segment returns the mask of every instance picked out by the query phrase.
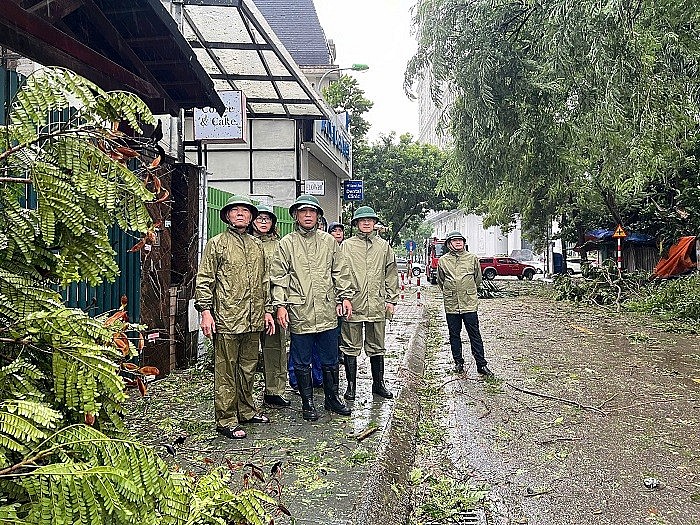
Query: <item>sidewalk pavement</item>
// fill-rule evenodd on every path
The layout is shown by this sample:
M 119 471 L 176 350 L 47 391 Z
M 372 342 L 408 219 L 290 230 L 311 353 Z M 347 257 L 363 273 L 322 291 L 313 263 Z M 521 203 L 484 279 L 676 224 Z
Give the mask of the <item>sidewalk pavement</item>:
M 369 359 L 363 353 L 358 360 L 357 396 L 355 402 L 347 402 L 353 411 L 350 417 L 337 416 L 324 410 L 322 389 L 315 389 L 315 401 L 321 417 L 316 423 L 303 422 L 299 397 L 288 394 L 293 403 L 291 409 L 266 411 L 272 420 L 271 424 L 253 428 L 245 445 L 264 445 L 270 441 L 278 443 L 266 458 L 265 464 L 287 459 L 282 498 L 294 517 L 294 523 L 319 525 L 382 524 L 403 523 L 407 508 L 395 491 L 395 487 L 406 477 L 413 464 L 417 423 L 416 383 L 422 376 L 424 350 L 423 309 L 413 298 L 398 304 L 393 321 L 388 322 L 386 338 L 385 382 L 396 398 L 388 401 L 372 395 Z M 360 441 L 357 437 L 375 426 L 379 429 Z M 341 366 L 340 393 L 345 391 L 344 371 Z M 282 458 L 280 443 L 289 443 Z
M 287 390 L 286 397 L 292 401 L 291 408 L 279 409 L 264 406 L 263 411 L 271 418 L 271 423 L 246 425 L 247 439 L 233 440 L 222 437 L 214 431 L 213 388 L 213 370 L 202 366 L 176 371 L 166 378 L 151 384 L 146 398 L 132 397 L 127 408 L 127 423 L 131 431 L 143 441 L 156 445 L 172 442 L 178 436 L 187 435 L 185 443 L 178 446 L 174 458 L 163 451 L 163 457 L 177 464 L 182 471 L 200 475 L 217 466 L 258 465 L 269 479 L 272 466 L 282 462 L 281 501 L 291 511 L 292 517 L 277 516 L 274 523 L 326 525 L 377 524 L 387 525 L 403 523 L 408 507 L 397 489 L 413 466 L 418 419 L 417 384 L 422 379 L 425 342 L 424 308 L 416 302 L 415 288 L 397 307 L 394 318 L 387 326 L 385 368 L 385 384 L 396 396 L 390 401 L 372 395 L 369 360 L 364 353 L 358 358 L 357 396 L 355 402 L 348 402 L 353 415 L 344 417 L 325 411 L 323 389 L 315 389 L 314 398 L 320 417 L 315 423 L 302 420 L 300 397 Z M 340 393 L 344 393 L 346 386 L 344 371 L 341 367 Z M 243 473 L 235 468 L 233 482 L 240 484 Z M 257 388 L 257 393 L 262 399 L 262 390 Z

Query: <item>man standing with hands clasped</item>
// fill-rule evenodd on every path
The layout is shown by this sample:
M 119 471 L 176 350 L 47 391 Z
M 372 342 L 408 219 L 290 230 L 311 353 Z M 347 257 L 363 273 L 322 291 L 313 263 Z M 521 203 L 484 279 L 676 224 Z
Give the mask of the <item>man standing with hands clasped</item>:
M 437 282 L 442 291 L 449 334 L 449 340 L 455 365 L 455 370 L 458 374 L 464 371 L 464 359 L 462 353 L 461 328 L 463 323 L 468 333 L 472 353 L 476 362 L 478 373 L 490 379 L 495 376 L 489 369 L 485 358 L 477 311 L 478 301 L 478 287 L 482 282 L 482 275 L 479 260 L 475 255 L 467 251 L 465 246 L 466 240 L 460 232 L 454 231 L 446 235 L 445 248 L 445 254 L 439 258 L 437 272 Z
M 231 439 L 241 439 L 246 437 L 246 433 L 238 423 L 267 423 L 270 419 L 256 410 L 253 398 L 254 374 L 257 366 L 260 335 L 264 329 L 270 336 L 276 332 L 272 313 L 264 311 L 269 298 L 269 281 L 262 244 L 246 232 L 251 220 L 259 213 L 248 197 L 233 195 L 221 210 L 220 219 L 228 225 L 227 230 L 208 241 L 197 275 L 195 294 L 195 306 L 201 314 L 201 327 L 204 335 L 213 341 L 215 364 L 215 415 L 217 432 Z
M 316 197 L 302 194 L 289 209 L 290 214 L 296 221 L 296 230 L 281 239 L 271 268 L 272 300 L 278 322 L 283 328 L 290 327 L 290 354 L 302 401 L 302 415 L 305 420 L 315 421 L 319 418 L 314 404 L 311 371 L 312 350 L 316 347 L 321 363 L 326 410 L 349 416 L 351 412 L 338 398 L 339 373 L 337 331 L 338 316 L 345 315 L 348 320 L 352 315 L 352 305 L 350 301 L 353 293 L 349 272 L 336 241 L 332 236 L 318 228 L 319 218 L 324 213 Z
M 357 226 L 359 233 L 344 241 L 341 247 L 350 269 L 356 291 L 353 300 L 353 317 L 343 323 L 341 328 L 342 350 L 344 354 L 347 384 L 345 399 L 354 400 L 356 395 L 357 359 L 363 347 L 369 357 L 373 381 L 372 393 L 389 400 L 394 396 L 384 385 L 385 327 L 387 318 L 392 318 L 399 295 L 399 281 L 394 252 L 386 241 L 380 238 L 373 229 L 380 219 L 371 207 L 361 206 L 354 214 L 350 225 Z

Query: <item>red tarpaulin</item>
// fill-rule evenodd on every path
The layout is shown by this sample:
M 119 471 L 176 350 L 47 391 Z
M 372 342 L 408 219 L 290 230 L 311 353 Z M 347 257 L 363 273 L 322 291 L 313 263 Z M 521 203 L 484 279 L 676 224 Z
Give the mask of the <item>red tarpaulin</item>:
M 683 237 L 670 248 L 667 256 L 659 261 L 653 272 L 653 276 L 660 278 L 666 278 L 675 275 L 681 274 L 695 267 L 696 263 L 691 259 L 690 254 L 695 250 L 695 236 Z

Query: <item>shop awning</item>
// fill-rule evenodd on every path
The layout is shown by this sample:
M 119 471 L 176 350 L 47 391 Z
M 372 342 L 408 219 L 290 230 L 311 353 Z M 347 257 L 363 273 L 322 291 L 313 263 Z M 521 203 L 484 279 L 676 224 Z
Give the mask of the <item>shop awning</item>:
M 184 0 L 183 15 L 183 34 L 196 53 L 199 61 L 214 82 L 217 90 L 239 89 L 246 95 L 248 115 L 256 118 L 279 117 L 294 119 L 334 119 L 334 114 L 304 75 L 259 11 L 252 0 Z
M 70 69 L 108 90 L 123 89 L 136 93 L 145 100 L 154 113 L 169 113 L 176 116 L 179 109 L 210 106 L 223 112 L 224 106 L 215 90 L 213 82 L 199 62 L 171 16 L 159 0 L 1 0 L 0 5 L 0 45 L 46 66 L 58 66 Z

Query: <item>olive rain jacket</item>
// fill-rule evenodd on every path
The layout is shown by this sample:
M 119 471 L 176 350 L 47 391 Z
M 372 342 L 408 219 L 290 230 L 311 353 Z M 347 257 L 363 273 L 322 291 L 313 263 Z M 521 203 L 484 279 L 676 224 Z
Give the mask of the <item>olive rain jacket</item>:
M 472 253 L 463 250 L 459 252 L 450 251 L 439 258 L 437 272 L 437 282 L 443 293 L 445 312 L 451 314 L 477 312 L 478 300 L 477 288 L 482 282 L 482 274 L 478 258 Z
M 316 333 L 337 328 L 338 324 L 336 305 L 344 299 L 351 299 L 354 293 L 348 267 L 343 258 L 336 240 L 330 234 L 314 229 L 308 232 L 299 228 L 282 238 L 272 264 L 270 275 L 272 287 L 272 303 L 274 307 L 285 306 L 288 310 L 290 331 L 295 334 Z
M 359 322 L 363 321 L 376 322 L 384 320 L 386 313 L 386 302 L 397 304 L 399 295 L 399 282 L 394 252 L 388 243 L 373 232 L 369 234 L 360 233 L 344 241 L 341 245 L 341 250 L 347 262 L 352 276 L 355 293 L 352 299 L 353 311 L 352 316 L 349 322 Z
M 266 267 L 266 272 L 270 272 L 271 265 L 278 247 L 280 238 L 278 234 L 270 232 L 265 234 L 255 235 L 254 236 L 261 241 L 265 257 Z
M 261 241 L 246 233 L 242 234 L 230 227 L 225 231 L 208 241 L 197 275 L 195 293 L 195 306 L 198 311 L 210 310 L 216 324 L 216 333 L 227 334 L 238 334 L 264 330 L 264 320 L 265 308 L 269 301 L 269 276 L 266 270 L 266 261 Z

